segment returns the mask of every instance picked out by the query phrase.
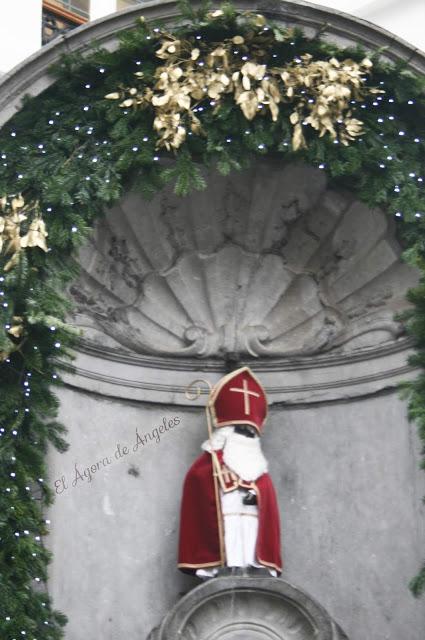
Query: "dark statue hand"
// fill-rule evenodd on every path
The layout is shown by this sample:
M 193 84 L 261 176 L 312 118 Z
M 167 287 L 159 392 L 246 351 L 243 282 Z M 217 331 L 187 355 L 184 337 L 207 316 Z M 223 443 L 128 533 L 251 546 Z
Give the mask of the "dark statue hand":
M 248 492 L 244 497 L 243 500 L 243 504 L 246 505 L 253 506 L 257 505 L 257 498 L 256 494 L 252 492 Z

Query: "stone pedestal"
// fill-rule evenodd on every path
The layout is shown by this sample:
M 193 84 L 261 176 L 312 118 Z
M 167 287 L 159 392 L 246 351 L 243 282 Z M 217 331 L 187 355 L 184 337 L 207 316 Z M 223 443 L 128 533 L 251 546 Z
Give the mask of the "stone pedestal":
M 269 577 L 261 570 L 239 570 L 238 574 L 223 576 L 208 581 L 189 592 L 168 613 L 159 627 L 150 634 L 148 640 L 230 640 L 320 640 L 349 640 L 346 635 L 323 608 L 309 595 L 283 580 Z

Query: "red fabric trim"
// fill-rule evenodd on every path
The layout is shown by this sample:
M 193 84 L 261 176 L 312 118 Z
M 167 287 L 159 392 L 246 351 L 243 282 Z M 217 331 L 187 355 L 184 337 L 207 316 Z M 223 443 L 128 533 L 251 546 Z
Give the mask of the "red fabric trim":
M 185 478 L 181 507 L 179 551 L 178 564 L 180 569 L 185 572 L 195 573 L 197 568 L 225 565 L 220 556 L 220 541 L 211 456 L 208 452 L 204 452 L 192 465 Z M 253 484 L 257 494 L 259 510 L 259 527 L 256 550 L 257 562 L 266 566 L 275 567 L 280 575 L 282 567 L 280 549 L 280 529 L 279 514 L 275 491 L 269 474 L 264 474 Z M 221 452 L 217 452 L 221 463 Z
M 257 561 L 266 566 L 270 565 L 275 566 L 279 575 L 282 571 L 282 563 L 280 547 L 280 519 L 275 490 L 271 478 L 269 474 L 263 474 L 256 482 L 259 513 L 259 527 L 257 539 L 256 552 Z
M 181 506 L 179 551 L 178 564 L 196 565 L 199 569 L 203 566 L 209 566 L 213 563 L 221 564 L 218 522 L 212 470 L 211 457 L 209 453 L 205 452 L 193 463 L 186 476 L 184 484 Z M 183 571 L 194 573 L 196 569 L 180 567 Z

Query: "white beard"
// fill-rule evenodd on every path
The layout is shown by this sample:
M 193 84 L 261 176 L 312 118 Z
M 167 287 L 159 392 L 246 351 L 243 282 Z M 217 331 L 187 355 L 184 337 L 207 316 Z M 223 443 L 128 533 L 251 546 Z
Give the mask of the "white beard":
M 234 426 L 218 428 L 213 434 L 211 439 L 203 443 L 202 449 L 206 451 L 217 450 L 223 449 L 223 460 L 228 467 L 242 479 L 250 482 L 255 480 L 268 471 L 268 463 L 262 452 L 259 437 L 251 438 L 234 432 Z
M 234 432 L 234 427 L 231 426 L 227 427 L 222 427 L 215 430 L 212 435 L 210 439 L 203 442 L 201 446 L 202 449 L 208 452 L 211 452 L 211 450 L 220 450 L 224 447 L 227 437 Z
M 237 474 L 242 479 L 248 481 L 254 481 L 268 471 L 268 463 L 262 452 L 260 440 L 258 437 L 252 438 L 236 433 L 232 433 L 226 440 L 223 450 L 223 460 L 230 470 Z

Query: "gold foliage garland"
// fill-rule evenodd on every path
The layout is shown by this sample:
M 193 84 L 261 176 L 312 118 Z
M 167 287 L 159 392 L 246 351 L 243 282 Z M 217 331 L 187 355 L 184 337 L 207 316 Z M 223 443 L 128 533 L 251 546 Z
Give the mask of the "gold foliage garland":
M 19 262 L 22 250 L 31 247 L 38 247 L 47 252 L 46 238 L 48 234 L 37 202 L 30 202 L 26 203 L 22 195 L 18 194 L 17 196 L 0 198 L 0 256 L 3 254 L 11 256 L 4 267 L 4 271 L 7 272 L 14 268 Z M 22 339 L 24 334 L 24 318 L 20 316 L 13 316 L 11 325 L 7 329 L 10 338 Z M 7 359 L 12 352 L 20 349 L 20 343 L 15 343 L 11 341 L 7 348 L 0 351 L 0 363 Z M 21 236 L 21 224 L 29 220 L 27 231 Z
M 267 66 L 268 47 L 275 41 L 291 38 L 292 33 L 262 28 L 266 23 L 263 15 L 251 14 L 253 28 L 245 36 L 237 35 L 220 43 L 207 43 L 178 39 L 168 32 L 162 32 L 156 56 L 165 62 L 155 70 L 155 82 L 152 88 L 143 82 L 143 72 L 135 72 L 138 86 L 124 87 L 104 97 L 111 100 L 119 100 L 122 108 L 145 108 L 152 105 L 155 115 L 153 126 L 159 137 L 157 146 L 170 150 L 179 148 L 186 138 L 188 130 L 202 135 L 202 124 L 196 114 L 200 104 L 207 99 L 217 112 L 223 97 L 230 94 L 248 121 L 269 112 L 274 122 L 278 120 L 280 103 L 289 103 L 294 107 L 289 120 L 293 127 L 292 144 L 294 151 L 307 146 L 302 125 L 309 125 L 317 131 L 320 138 L 326 134 L 346 145 L 362 133 L 363 122 L 352 116 L 350 101 L 363 99 L 367 94 L 382 93 L 384 91 L 364 86 L 373 63 L 365 57 L 359 64 L 350 59 L 339 61 L 335 58 L 328 60 L 314 60 L 311 55 L 305 54 L 282 67 Z M 210 19 L 220 18 L 221 10 L 210 13 Z
M 24 197 L 20 194 L 9 199 L 5 196 L 0 199 L 0 256 L 3 252 L 6 254 L 12 254 L 4 269 L 6 272 L 13 268 L 19 261 L 21 250 L 28 247 L 38 247 L 47 252 L 46 238 L 47 234 L 46 227 L 41 215 L 38 203 L 34 202 L 25 203 Z M 27 233 L 21 236 L 21 224 L 29 218 L 32 219 L 28 226 Z

